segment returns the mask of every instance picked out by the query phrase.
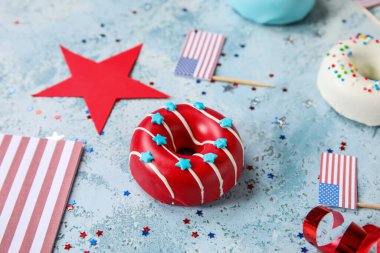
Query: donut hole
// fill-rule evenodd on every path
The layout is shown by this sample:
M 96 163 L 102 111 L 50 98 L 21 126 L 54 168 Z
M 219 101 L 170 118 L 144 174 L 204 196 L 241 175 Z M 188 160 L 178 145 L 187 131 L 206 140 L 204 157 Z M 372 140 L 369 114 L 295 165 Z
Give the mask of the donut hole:
M 351 60 L 352 62 L 358 69 L 359 74 L 372 80 L 380 80 L 380 58 L 378 57 L 374 57 L 374 56 L 379 54 L 380 52 L 379 46 L 375 48 L 371 48 L 378 52 L 374 52 L 371 50 L 362 50 L 364 49 L 354 51 Z
M 190 156 L 196 153 L 195 149 L 192 147 L 182 147 L 178 149 L 177 152 L 179 154 L 187 156 Z

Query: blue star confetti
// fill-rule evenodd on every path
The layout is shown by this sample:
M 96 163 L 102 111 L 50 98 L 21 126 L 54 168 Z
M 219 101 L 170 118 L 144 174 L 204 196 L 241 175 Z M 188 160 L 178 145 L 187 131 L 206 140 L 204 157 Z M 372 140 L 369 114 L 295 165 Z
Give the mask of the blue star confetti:
M 154 157 L 153 157 L 151 152 L 149 151 L 145 152 L 142 152 L 141 154 L 140 161 L 145 162 L 143 163 L 148 163 L 152 161 L 153 159 L 154 161 Z
M 275 176 L 271 173 L 267 174 L 267 176 L 269 179 L 273 179 L 274 177 Z
M 154 114 L 150 117 L 152 117 L 151 122 L 154 124 L 162 125 L 160 124 L 163 122 L 164 118 L 161 114 L 157 112 L 157 113 Z
M 208 237 L 211 239 L 215 237 L 215 234 L 211 232 L 209 234 L 208 232 Z
M 92 246 L 98 245 L 97 244 L 97 240 L 93 238 L 91 239 L 89 240 L 91 241 L 89 241 Z
M 223 138 L 218 138 L 214 143 L 214 147 L 215 145 L 218 149 L 227 147 L 227 139 Z
M 192 105 L 199 110 L 204 110 L 205 108 L 204 104 L 200 102 L 196 102 Z
M 227 118 L 223 118 L 223 119 L 219 121 L 220 126 L 224 128 L 230 128 L 232 125 L 232 119 Z
M 197 210 L 196 213 L 197 215 L 203 217 L 203 211 L 201 210 Z
M 142 233 L 143 236 L 148 236 L 149 235 L 149 231 L 147 231 L 143 230 Z
M 91 147 L 90 147 L 85 150 L 90 153 L 91 153 L 95 150 Z
M 284 135 L 280 135 L 279 139 L 284 140 L 286 139 L 286 136 Z
M 333 153 L 333 151 L 330 147 L 329 149 L 327 149 L 328 154 L 329 153 Z
M 304 238 L 304 234 L 302 233 L 298 233 L 297 237 L 300 239 Z
M 156 136 L 151 139 L 159 146 L 161 145 L 165 145 L 167 144 L 166 139 L 166 137 L 159 134 L 156 135 Z
M 165 104 L 165 109 L 169 111 L 173 111 L 176 110 L 176 106 L 173 102 L 169 102 Z
M 302 253 L 304 253 L 308 252 L 308 249 L 306 247 L 302 247 L 301 250 Z
M 191 166 L 190 159 L 187 159 L 179 158 L 179 160 L 175 165 L 180 168 L 182 169 L 180 170 L 186 170 L 190 168 L 191 168 Z
M 204 155 L 203 156 L 203 161 L 206 162 L 210 163 L 214 163 L 214 162 L 217 157 L 217 155 L 213 153 L 208 153 Z
M 129 196 L 131 193 L 127 190 L 123 192 L 124 197 L 125 196 Z

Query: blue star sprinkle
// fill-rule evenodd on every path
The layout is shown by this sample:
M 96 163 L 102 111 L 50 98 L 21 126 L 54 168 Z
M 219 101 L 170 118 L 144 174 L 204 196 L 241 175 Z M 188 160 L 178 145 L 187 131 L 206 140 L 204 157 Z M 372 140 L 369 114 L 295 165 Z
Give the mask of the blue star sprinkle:
M 297 238 L 298 236 L 301 240 L 304 236 L 304 234 L 303 233 L 298 233 Z
M 286 136 L 284 135 L 280 135 L 279 139 L 284 140 L 286 139 Z
M 217 157 L 217 155 L 213 153 L 208 153 L 204 155 L 203 156 L 203 161 L 206 162 L 210 163 L 214 163 L 214 162 Z
M 151 122 L 155 124 L 161 125 L 162 121 L 163 123 L 164 118 L 161 114 L 157 112 L 157 113 L 154 114 L 150 117 L 152 117 Z
M 187 159 L 179 158 L 179 160 L 175 165 L 180 168 L 182 169 L 180 170 L 185 170 L 191 168 L 190 159 Z
M 92 246 L 95 246 L 97 244 L 97 240 L 93 238 L 91 239 L 89 240 L 91 241 L 89 241 Z
M 148 236 L 149 235 L 149 231 L 143 230 L 142 233 L 143 236 Z
M 76 205 L 77 204 L 75 200 L 73 200 L 67 203 L 70 205 Z
M 169 102 L 165 104 L 165 109 L 169 111 L 173 111 L 176 110 L 176 106 L 173 102 Z
M 301 250 L 302 253 L 304 253 L 308 252 L 308 249 L 306 247 L 302 247 Z
M 155 142 L 156 142 L 156 143 L 158 146 L 167 144 L 166 139 L 166 137 L 159 134 L 156 135 L 156 136 L 151 139 Z
M 329 153 L 333 153 L 333 151 L 330 147 L 327 151 Z
M 127 190 L 125 191 L 124 191 L 123 195 L 125 196 L 129 196 L 131 193 Z
M 208 234 L 209 239 L 210 238 L 211 239 L 215 237 L 215 234 L 211 232 Z
M 227 118 L 223 118 L 223 119 L 219 121 L 220 126 L 224 128 L 228 128 L 232 126 L 232 119 Z
M 89 147 L 89 149 L 88 147 L 86 151 L 90 153 L 91 153 L 95 150 L 91 147 Z
M 196 214 L 199 216 L 203 217 L 203 211 L 201 210 L 197 210 Z
M 267 176 L 269 179 L 273 179 L 274 177 L 275 176 L 271 173 L 267 174 Z
M 205 108 L 204 104 L 200 102 L 196 102 L 192 105 L 199 110 L 204 110 Z
M 223 138 L 218 138 L 214 143 L 214 147 L 215 145 L 218 149 L 227 147 L 227 139 Z
M 153 157 L 151 152 L 149 151 L 145 152 L 142 152 L 141 154 L 140 161 L 145 162 L 143 163 L 148 163 L 152 161 L 153 159 L 154 161 L 154 157 Z

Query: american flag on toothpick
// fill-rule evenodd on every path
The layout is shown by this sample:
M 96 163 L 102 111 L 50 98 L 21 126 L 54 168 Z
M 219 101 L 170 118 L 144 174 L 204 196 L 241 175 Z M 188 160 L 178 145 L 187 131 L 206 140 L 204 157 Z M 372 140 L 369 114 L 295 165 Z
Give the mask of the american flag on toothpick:
M 39 138 L 0 134 L 0 252 L 51 252 L 69 194 L 80 159 L 83 147 L 81 143 L 73 141 L 54 140 Z
M 380 5 L 380 0 L 356 0 L 356 2 L 357 2 L 362 6 L 366 8 L 369 8 L 374 7 L 378 5 Z
M 319 181 L 319 203 L 323 205 L 354 209 L 357 209 L 357 161 L 356 157 L 332 153 L 322 153 L 321 157 Z
M 211 80 L 215 71 L 216 66 L 224 43 L 225 37 L 221 34 L 200 31 L 198 30 L 191 30 L 188 34 L 186 38 L 185 43 L 181 52 L 180 58 L 178 62 L 175 70 L 175 74 L 181 76 L 191 77 L 196 79 Z

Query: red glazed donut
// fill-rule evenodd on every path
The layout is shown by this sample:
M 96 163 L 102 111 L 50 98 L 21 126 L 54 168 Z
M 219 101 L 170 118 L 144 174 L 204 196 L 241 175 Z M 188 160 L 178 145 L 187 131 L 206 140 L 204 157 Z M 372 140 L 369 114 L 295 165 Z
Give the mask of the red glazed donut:
M 176 105 L 170 102 L 162 108 L 145 117 L 135 130 L 132 138 L 129 158 L 131 173 L 139 185 L 152 197 L 164 203 L 169 204 L 191 206 L 203 204 L 217 199 L 235 185 L 242 171 L 244 158 L 244 148 L 238 133 L 232 125 L 232 120 L 225 117 L 212 109 L 206 108 L 199 102 L 192 104 L 182 104 Z

